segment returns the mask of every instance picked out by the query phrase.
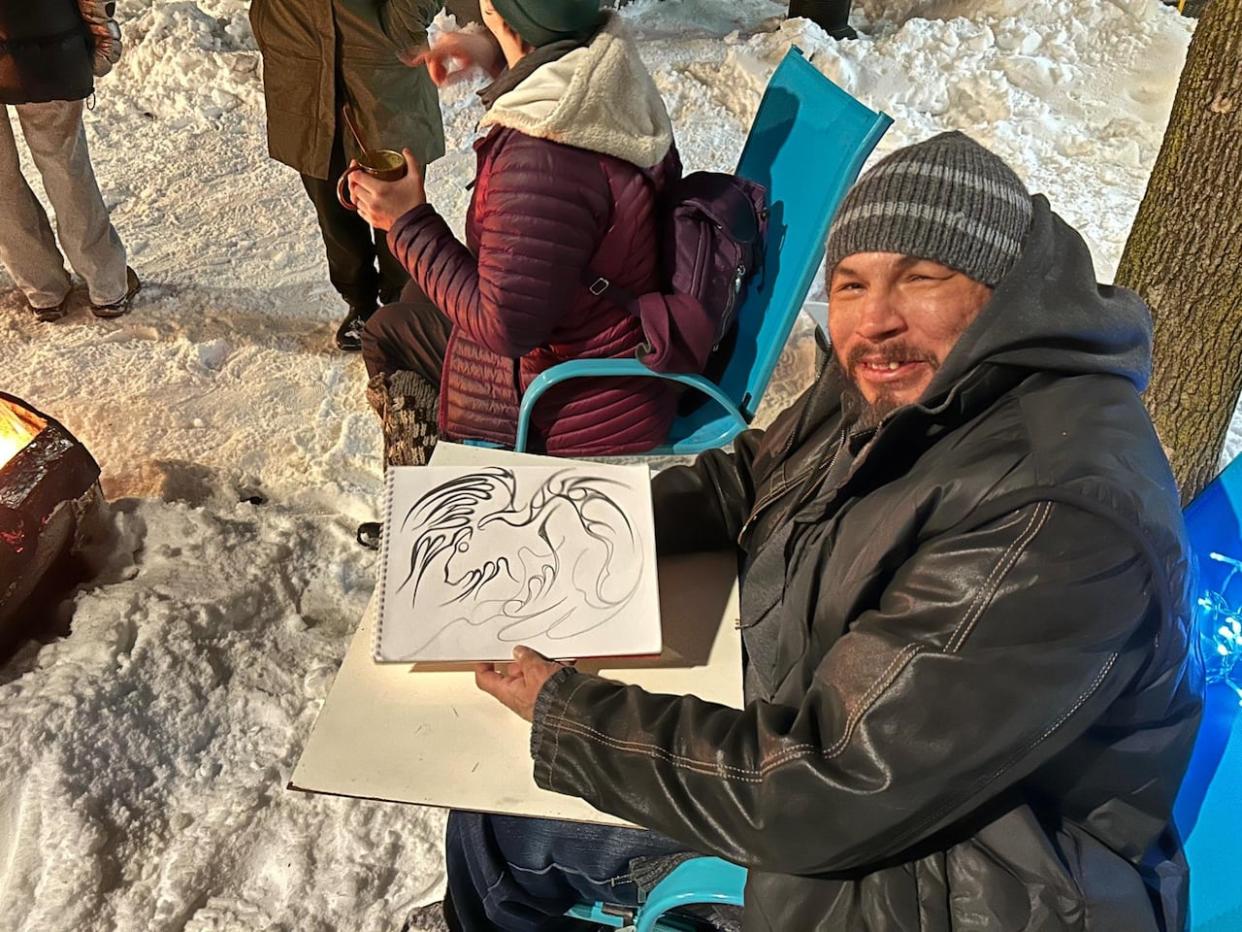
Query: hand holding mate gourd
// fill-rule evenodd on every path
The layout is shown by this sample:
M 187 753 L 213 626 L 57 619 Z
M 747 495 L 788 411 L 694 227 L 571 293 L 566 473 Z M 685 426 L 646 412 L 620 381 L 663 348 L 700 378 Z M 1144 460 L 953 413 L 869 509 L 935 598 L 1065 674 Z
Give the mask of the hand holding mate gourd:
M 427 203 L 423 170 L 409 148 L 401 150 L 406 162 L 406 174 L 397 181 L 384 181 L 360 171 L 352 172 L 349 178 L 350 193 L 360 216 L 374 228 L 385 231 L 389 231 L 399 218 L 412 209 Z

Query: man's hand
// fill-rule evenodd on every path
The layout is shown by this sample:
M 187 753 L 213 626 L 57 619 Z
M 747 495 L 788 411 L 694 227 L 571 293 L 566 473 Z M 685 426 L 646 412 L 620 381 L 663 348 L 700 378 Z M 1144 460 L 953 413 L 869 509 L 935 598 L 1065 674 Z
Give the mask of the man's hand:
M 504 59 L 498 43 L 489 32 L 458 32 L 442 33 L 430 48 L 421 49 L 414 54 L 402 54 L 402 61 L 410 67 L 425 65 L 432 81 L 439 87 L 447 86 L 469 77 L 474 68 L 480 68 L 492 78 L 496 77 L 504 66 Z
M 400 217 L 413 208 L 427 203 L 422 168 L 416 161 L 409 148 L 403 150 L 407 171 L 404 177 L 396 181 L 383 181 L 358 170 L 350 174 L 349 181 L 351 196 L 358 209 L 359 215 L 376 229 L 388 231 Z
M 534 708 L 540 691 L 549 678 L 564 665 L 549 660 L 531 649 L 519 646 L 514 649 L 514 662 L 502 665 L 488 663 L 476 664 L 476 683 L 478 687 L 496 698 L 503 704 L 528 722 L 533 721 Z

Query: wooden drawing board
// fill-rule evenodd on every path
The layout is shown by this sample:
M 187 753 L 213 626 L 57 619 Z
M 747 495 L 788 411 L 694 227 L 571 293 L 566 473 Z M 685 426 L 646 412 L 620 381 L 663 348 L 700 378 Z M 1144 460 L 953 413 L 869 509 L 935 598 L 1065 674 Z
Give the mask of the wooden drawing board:
M 473 672 L 417 669 L 405 665 L 376 664 L 371 657 L 377 606 L 374 599 L 357 631 L 292 776 L 290 789 L 421 805 L 625 825 L 576 798 L 550 793 L 534 785 L 529 749 L 530 726 L 474 686 Z M 729 552 L 663 558 L 659 563 L 664 650 L 660 657 L 625 660 L 616 658 L 580 664 L 580 668 L 661 693 L 689 694 L 736 707 L 742 707 L 742 666 L 735 556 Z M 432 463 L 518 462 L 543 458 L 441 444 Z

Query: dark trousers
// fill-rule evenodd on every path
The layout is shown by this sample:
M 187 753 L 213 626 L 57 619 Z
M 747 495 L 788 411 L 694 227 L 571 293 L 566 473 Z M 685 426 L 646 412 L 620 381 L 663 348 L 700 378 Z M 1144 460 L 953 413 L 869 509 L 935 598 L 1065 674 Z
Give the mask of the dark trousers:
M 341 139 L 338 134 L 331 157 L 328 181 L 302 175 L 303 185 L 315 208 L 324 244 L 332 284 L 351 309 L 367 315 L 380 303 L 387 303 L 396 299 L 409 279 L 407 271 L 388 249 L 386 233 L 374 230 L 356 213 L 345 209 L 337 199 L 337 181 L 348 165 Z
M 810 19 L 830 33 L 834 30 L 848 25 L 851 4 L 851 0 L 790 0 L 789 17 L 804 17 Z
M 558 821 L 453 811 L 448 822 L 446 852 L 449 894 L 463 932 L 573 932 L 599 929 L 595 925 L 565 918 L 564 913 L 576 903 L 600 901 L 627 907 L 636 907 L 649 889 L 676 863 L 675 855 L 684 854 L 684 846 L 652 832 Z
M 409 281 L 401 293 L 400 300 L 382 308 L 370 317 L 362 334 L 362 354 L 369 377 L 400 371 L 412 371 L 434 386 L 440 386 L 444 358 L 452 325 L 446 316 L 424 295 L 415 282 Z

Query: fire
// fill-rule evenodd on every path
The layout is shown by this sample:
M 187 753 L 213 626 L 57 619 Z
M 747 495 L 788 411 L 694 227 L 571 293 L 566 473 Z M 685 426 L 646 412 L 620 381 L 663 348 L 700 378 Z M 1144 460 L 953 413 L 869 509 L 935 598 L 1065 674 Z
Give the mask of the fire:
M 0 398 L 0 468 L 4 467 L 13 457 L 28 445 L 45 425 L 35 415 L 14 407 Z

